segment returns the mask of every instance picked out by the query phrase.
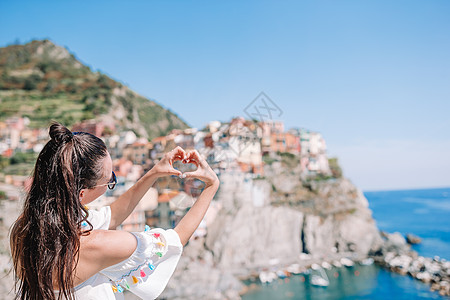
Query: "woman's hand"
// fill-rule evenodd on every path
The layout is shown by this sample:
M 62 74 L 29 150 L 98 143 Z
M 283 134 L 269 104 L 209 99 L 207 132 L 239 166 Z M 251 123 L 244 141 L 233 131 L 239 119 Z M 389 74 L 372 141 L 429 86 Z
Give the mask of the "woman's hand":
M 133 186 L 110 205 L 111 209 L 111 220 L 109 229 L 114 229 L 121 224 L 128 217 L 145 194 L 158 178 L 159 177 L 174 175 L 178 176 L 182 175 L 182 172 L 173 168 L 173 162 L 177 160 L 181 160 L 185 158 L 186 154 L 184 150 L 180 147 L 177 147 L 164 155 L 162 159 Z
M 181 161 L 186 158 L 186 152 L 180 147 L 178 146 L 172 150 L 164 155 L 162 159 L 153 167 L 153 170 L 158 177 L 161 177 L 171 175 L 175 175 L 179 176 L 182 175 L 182 172 L 178 170 L 174 169 L 173 164 L 175 161 L 179 160 Z
M 206 184 L 206 187 L 219 183 L 219 180 L 216 174 L 210 167 L 203 157 L 196 151 L 198 150 L 194 150 L 188 152 L 185 157 L 182 161 L 184 163 L 191 163 L 197 166 L 196 170 L 192 172 L 187 172 L 183 174 L 182 178 L 196 178 L 202 181 Z

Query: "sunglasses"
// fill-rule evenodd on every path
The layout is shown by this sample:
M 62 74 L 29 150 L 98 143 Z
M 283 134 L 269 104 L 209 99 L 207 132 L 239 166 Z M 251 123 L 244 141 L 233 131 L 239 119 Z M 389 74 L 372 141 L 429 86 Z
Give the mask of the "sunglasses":
M 117 179 L 115 174 L 113 170 L 112 173 L 112 175 L 110 181 L 108 183 L 94 186 L 95 187 L 103 186 L 107 185 L 110 190 L 114 189 L 114 188 L 117 183 Z

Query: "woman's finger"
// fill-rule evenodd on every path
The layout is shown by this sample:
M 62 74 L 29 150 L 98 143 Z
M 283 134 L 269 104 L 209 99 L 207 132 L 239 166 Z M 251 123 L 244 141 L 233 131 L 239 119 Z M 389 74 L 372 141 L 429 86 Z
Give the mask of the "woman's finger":
M 198 164 L 198 160 L 195 156 L 193 152 L 194 151 L 190 151 L 188 152 L 187 153 L 185 159 L 184 158 L 183 163 L 192 163 L 198 167 L 199 163 Z
M 207 163 L 205 159 L 204 159 L 202 155 L 201 156 L 197 150 L 193 150 L 194 155 L 196 159 L 199 164 L 200 165 L 204 168 L 208 167 L 207 166 Z
M 182 148 L 179 146 L 178 146 L 172 151 L 174 151 L 174 155 L 175 157 L 183 159 L 186 155 L 186 151 Z
M 198 175 L 197 169 L 196 171 L 188 172 L 183 173 L 183 178 L 199 178 L 197 177 Z
M 182 172 L 173 168 L 172 168 L 170 169 L 169 169 L 167 173 L 170 175 L 174 175 L 178 176 L 182 175 Z
M 173 150 L 169 152 L 169 158 L 171 163 L 178 160 L 182 161 L 186 156 L 186 152 L 181 147 L 177 146 L 177 147 L 173 149 Z

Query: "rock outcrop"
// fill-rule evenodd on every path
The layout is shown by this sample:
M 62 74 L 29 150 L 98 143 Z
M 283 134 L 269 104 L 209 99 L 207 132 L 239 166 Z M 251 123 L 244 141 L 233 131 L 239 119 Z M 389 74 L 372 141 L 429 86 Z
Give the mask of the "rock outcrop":
M 366 198 L 348 179 L 336 179 L 306 182 L 302 181 L 296 172 L 284 172 L 278 176 L 276 170 L 269 169 L 264 179 L 236 171 L 229 171 L 220 176 L 221 186 L 215 201 L 222 207 L 211 225 L 205 238 L 192 241 L 185 247 L 185 252 L 175 274 L 163 295 L 171 299 L 194 299 L 203 298 L 226 299 L 239 299 L 238 293 L 242 287 L 238 279 L 246 278 L 268 268 L 281 268 L 294 263 L 302 265 L 344 257 L 363 258 L 368 256 L 369 252 L 375 252 L 382 247 L 383 241 L 372 217 Z M 279 201 L 285 196 L 290 201 Z M 304 261 L 305 255 L 310 260 Z
M 433 258 L 419 256 L 418 253 L 412 250 L 407 238 L 398 232 L 392 233 L 387 233 L 383 232 L 382 236 L 384 240 L 382 247 L 372 254 L 372 256 L 378 264 L 394 272 L 404 275 L 408 275 L 414 278 L 430 285 L 431 291 L 436 291 L 442 296 L 450 296 L 450 262 L 437 256 Z
M 413 245 L 414 244 L 420 244 L 422 240 L 421 239 L 421 238 L 413 234 L 409 233 L 410 234 L 406 234 L 406 240 L 409 244 Z

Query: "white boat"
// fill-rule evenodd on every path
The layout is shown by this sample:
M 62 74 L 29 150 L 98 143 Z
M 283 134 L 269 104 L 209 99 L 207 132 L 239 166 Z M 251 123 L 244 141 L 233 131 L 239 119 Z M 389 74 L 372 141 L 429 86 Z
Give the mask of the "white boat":
M 312 285 L 317 286 L 327 287 L 329 284 L 329 280 L 327 276 L 325 271 L 321 268 L 319 268 L 318 272 L 319 270 L 320 275 L 317 275 L 315 274 L 311 276 L 311 281 L 310 281 Z
M 333 264 L 336 268 L 338 268 L 342 267 L 342 264 L 338 261 L 334 261 Z
M 294 264 L 290 265 L 287 269 L 287 271 L 293 274 L 297 274 L 296 275 L 301 273 L 301 268 L 299 264 Z
M 259 280 L 260 278 L 261 283 L 270 283 L 275 279 L 277 278 L 277 275 L 273 272 L 266 271 L 262 271 L 259 275 Z
M 329 285 L 329 282 L 323 278 L 318 275 L 313 275 L 311 278 L 311 284 L 315 286 L 321 286 L 325 287 Z
M 331 270 L 330 269 L 332 268 L 331 264 L 325 261 L 323 262 L 322 262 L 321 266 L 325 269 Z
M 340 262 L 342 262 L 340 263 L 346 267 L 352 267 L 354 266 L 354 262 L 347 258 L 341 258 Z
M 360 264 L 365 266 L 372 265 L 374 263 L 374 259 L 372 258 L 367 258 L 365 259 L 360 262 Z

